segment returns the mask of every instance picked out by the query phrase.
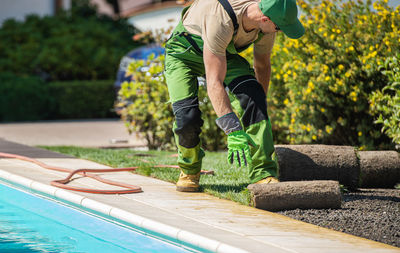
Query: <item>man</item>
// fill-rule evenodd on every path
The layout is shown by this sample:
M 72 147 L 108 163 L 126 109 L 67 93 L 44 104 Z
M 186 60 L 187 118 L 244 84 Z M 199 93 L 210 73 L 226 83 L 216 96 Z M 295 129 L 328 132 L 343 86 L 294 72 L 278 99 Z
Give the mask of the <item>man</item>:
M 178 162 L 181 172 L 177 187 L 178 191 L 189 192 L 198 191 L 201 166 L 204 155 L 199 136 L 203 123 L 197 97 L 198 91 L 197 76 L 206 76 L 208 96 L 218 117 L 216 124 L 227 134 L 228 150 L 228 161 L 239 166 L 248 166 L 248 175 L 251 183 L 277 183 L 277 164 L 272 158 L 274 148 L 270 121 L 268 117 L 266 97 L 271 73 L 270 56 L 277 30 L 282 30 L 288 37 L 296 39 L 304 35 L 304 29 L 297 17 L 297 8 L 295 0 L 195 0 L 190 7 L 184 9 L 181 21 L 166 44 L 165 76 L 176 121 L 173 128 L 179 153 Z M 246 48 L 254 43 L 254 69 L 237 53 Z

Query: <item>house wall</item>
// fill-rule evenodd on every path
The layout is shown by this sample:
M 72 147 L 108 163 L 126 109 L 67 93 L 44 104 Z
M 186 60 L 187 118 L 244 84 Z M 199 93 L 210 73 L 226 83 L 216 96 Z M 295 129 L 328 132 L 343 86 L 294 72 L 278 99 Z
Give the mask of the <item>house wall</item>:
M 119 0 L 121 14 L 129 10 L 135 9 L 139 7 L 147 4 L 151 4 L 154 0 Z M 109 4 L 104 0 L 90 0 L 91 3 L 97 6 L 99 13 L 110 15 L 113 15 L 113 9 L 111 5 Z
M 17 20 L 22 21 L 25 19 L 26 15 L 32 14 L 36 14 L 42 16 L 50 15 L 54 15 L 55 9 L 55 0 L 0 0 L 0 24 L 2 24 L 5 20 L 9 18 L 13 18 Z M 71 0 L 63 0 L 63 8 L 68 10 L 71 6 Z

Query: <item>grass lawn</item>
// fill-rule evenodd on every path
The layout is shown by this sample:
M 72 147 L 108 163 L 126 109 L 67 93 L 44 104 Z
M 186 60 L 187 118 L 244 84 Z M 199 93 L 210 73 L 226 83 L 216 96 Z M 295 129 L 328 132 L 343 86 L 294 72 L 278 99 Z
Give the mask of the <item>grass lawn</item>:
M 49 150 L 74 156 L 75 157 L 89 160 L 116 168 L 137 166 L 141 166 L 135 173 L 160 179 L 166 181 L 174 183 L 178 180 L 179 174 L 179 169 L 169 168 L 156 168 L 150 167 L 159 164 L 177 165 L 177 158 L 173 156 L 176 152 L 154 151 L 135 151 L 128 149 L 105 149 L 87 148 L 67 146 L 39 146 Z M 237 168 L 228 164 L 226 160 L 227 152 L 206 152 L 206 156 L 203 160 L 203 170 L 213 170 L 215 175 L 202 175 L 200 181 L 201 191 L 222 198 L 238 202 L 245 205 L 250 205 L 250 194 L 246 187 L 249 183 L 246 168 Z

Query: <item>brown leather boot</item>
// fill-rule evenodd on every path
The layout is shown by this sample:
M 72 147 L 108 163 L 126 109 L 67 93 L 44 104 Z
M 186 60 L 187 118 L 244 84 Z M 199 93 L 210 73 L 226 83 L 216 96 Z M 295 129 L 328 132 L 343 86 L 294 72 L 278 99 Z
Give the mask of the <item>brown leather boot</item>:
M 200 172 L 193 175 L 183 173 L 182 170 L 178 181 L 176 184 L 176 190 L 182 192 L 198 192 L 199 190 L 199 184 L 200 176 Z
M 254 184 L 268 184 L 275 183 L 279 183 L 279 180 L 274 177 L 270 176 L 271 177 L 268 177 L 257 182 Z

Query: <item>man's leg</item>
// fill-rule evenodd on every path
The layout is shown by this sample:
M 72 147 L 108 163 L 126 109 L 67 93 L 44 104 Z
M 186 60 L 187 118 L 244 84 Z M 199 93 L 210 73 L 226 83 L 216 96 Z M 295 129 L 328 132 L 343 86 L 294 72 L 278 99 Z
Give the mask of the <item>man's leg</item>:
M 231 55 L 228 59 L 228 71 L 225 83 L 229 90 L 229 95 L 231 102 L 233 108 L 238 115 L 240 119 L 244 129 L 256 143 L 256 147 L 250 147 L 252 158 L 252 163 L 249 167 L 249 176 L 251 183 L 255 183 L 267 177 L 277 177 L 278 171 L 276 162 L 273 158 L 274 148 L 271 124 L 268 117 L 266 96 L 263 89 L 254 76 L 254 72 L 245 59 L 237 55 L 235 56 Z
M 203 123 L 197 95 L 198 93 L 198 87 L 197 76 L 201 74 L 196 72 L 196 69 L 203 69 L 197 62 L 187 62 L 187 59 L 192 59 L 197 57 L 191 53 L 190 57 L 186 57 L 185 53 L 181 54 L 168 55 L 169 50 L 167 48 L 165 75 L 175 118 L 173 129 L 178 150 L 178 164 L 181 169 L 181 174 L 177 186 L 177 191 L 198 191 L 199 187 L 199 180 L 202 161 L 204 154 L 199 137 Z M 183 45 L 177 50 L 185 52 L 185 46 L 190 47 L 190 45 Z M 179 41 L 174 41 L 176 48 Z

